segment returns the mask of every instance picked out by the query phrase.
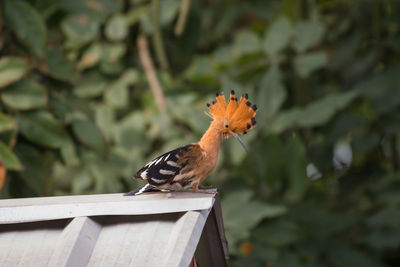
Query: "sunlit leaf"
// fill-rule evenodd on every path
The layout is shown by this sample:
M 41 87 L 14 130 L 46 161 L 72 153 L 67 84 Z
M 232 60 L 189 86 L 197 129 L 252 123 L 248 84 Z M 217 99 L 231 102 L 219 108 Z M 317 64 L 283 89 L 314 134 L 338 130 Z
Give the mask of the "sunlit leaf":
M 114 129 L 115 119 L 115 110 L 112 108 L 106 105 L 97 105 L 95 108 L 95 120 L 96 124 L 99 128 L 106 138 L 108 140 L 110 140 Z
M 16 128 L 16 123 L 11 117 L 6 115 L 7 114 L 1 113 L 0 114 L 0 133 L 6 131 L 11 130 Z
M 13 170 L 21 170 L 22 166 L 19 160 L 10 147 L 5 144 L 1 141 L 0 142 L 0 159 L 2 164 L 6 169 Z
M 145 5 L 141 5 L 143 6 L 138 6 L 133 9 L 132 9 L 127 13 L 125 15 L 125 19 L 127 24 L 131 26 L 148 16 L 149 16 L 149 6 Z M 167 1 L 162 1 L 162 3 L 166 2 Z
M 217 48 L 215 52 L 214 51 L 213 59 L 217 65 L 224 65 L 229 64 L 233 60 L 232 56 L 232 52 L 229 46 L 222 46 L 218 48 Z
M 312 127 L 320 125 L 330 120 L 337 110 L 341 109 L 345 107 L 357 96 L 357 92 L 353 91 L 350 91 L 345 93 L 333 93 L 313 102 L 304 108 L 298 108 L 296 107 L 289 110 L 283 112 L 279 114 L 272 124 L 267 130 L 273 132 L 280 132 L 288 128 L 299 126 L 304 127 Z
M 303 111 L 301 115 L 298 119 L 298 125 L 305 127 L 308 127 L 320 125 L 326 122 L 334 115 L 336 111 L 345 107 L 357 96 L 357 92 L 353 91 L 342 93 L 333 93 L 315 101 L 306 107 Z
M 8 85 L 15 81 L 20 79 L 29 71 L 30 67 L 30 65 L 24 59 L 15 57 L 4 57 L 0 59 L 0 88 Z
M 210 58 L 208 57 L 198 57 L 196 58 L 195 58 L 187 69 L 185 74 L 188 78 L 193 79 L 199 79 L 206 78 L 212 76 L 214 67 L 213 66 Z
M 265 126 L 276 114 L 280 108 L 287 96 L 286 90 L 281 80 L 282 76 L 281 72 L 277 65 L 273 65 L 264 75 L 261 80 L 260 85 L 259 94 L 256 101 L 258 106 L 262 108 L 262 112 L 257 113 L 257 120 L 261 127 Z
M 78 69 L 82 70 L 93 66 L 97 64 L 100 60 L 102 55 L 102 47 L 100 44 L 96 43 L 95 43 L 89 47 L 84 53 L 81 58 L 77 66 L 79 68 Z
M 163 0 L 165 1 L 160 1 L 160 24 L 163 25 L 168 25 L 174 18 L 178 12 L 179 11 L 180 1 L 178 0 Z
M 79 15 L 70 15 L 63 19 L 61 26 L 62 29 L 67 38 L 67 42 L 65 44 L 66 47 L 79 48 L 92 40 L 97 36 L 100 26 L 99 22 L 87 15 L 81 14 Z
M 128 85 L 117 81 L 108 86 L 104 95 L 105 101 L 110 107 L 117 108 L 122 108 L 127 106 L 128 102 L 129 95 L 128 94 Z
M 9 87 L 1 93 L 1 99 L 5 105 L 13 109 L 22 110 L 32 109 L 37 108 L 44 107 L 47 102 L 47 93 L 45 88 L 41 85 L 33 81 L 26 80 L 17 83 Z
M 51 148 L 59 148 L 68 143 L 69 139 L 68 134 L 64 130 L 61 125 L 51 114 L 44 111 L 32 113 L 23 114 L 17 115 L 17 121 L 21 132 L 24 137 L 33 142 L 40 145 Z
M 104 138 L 101 133 L 97 127 L 92 121 L 81 119 L 77 119 L 72 122 L 72 128 L 75 135 L 82 144 L 93 150 L 103 156 L 106 154 L 107 150 L 106 144 Z
M 96 73 L 91 74 L 87 74 L 84 80 L 80 80 L 82 81 L 73 89 L 74 94 L 82 98 L 90 98 L 97 97 L 103 94 L 107 85 L 107 80 L 98 73 L 94 72 Z
M 323 24 L 316 20 L 310 20 L 308 21 L 300 22 L 294 26 L 294 40 L 292 44 L 295 50 L 299 52 L 304 52 L 310 48 L 318 44 L 322 39 L 324 35 L 325 31 Z
M 263 46 L 265 52 L 270 55 L 274 55 L 279 52 L 286 47 L 289 43 L 292 32 L 292 27 L 290 22 L 287 18 L 283 16 L 273 22 L 267 30 L 265 34 Z
M 105 29 L 105 33 L 107 38 L 112 41 L 119 41 L 125 39 L 128 33 L 128 26 L 123 16 L 119 14 L 115 14 L 117 15 L 112 16 L 107 23 Z
M 245 55 L 258 52 L 261 48 L 260 41 L 259 37 L 257 35 L 250 31 L 241 31 L 236 35 L 233 47 L 233 55 L 237 58 L 238 58 Z

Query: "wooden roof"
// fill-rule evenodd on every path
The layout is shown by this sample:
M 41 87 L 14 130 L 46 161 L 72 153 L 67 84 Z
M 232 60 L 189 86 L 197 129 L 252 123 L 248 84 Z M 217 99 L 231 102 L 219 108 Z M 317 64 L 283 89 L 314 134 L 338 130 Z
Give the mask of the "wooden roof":
M 189 266 L 194 254 L 199 266 L 226 266 L 227 245 L 224 233 L 219 200 L 216 190 L 209 193 L 175 192 L 171 193 L 150 193 L 132 197 L 119 194 L 91 195 L 0 200 L 0 266 L 158 266 Z

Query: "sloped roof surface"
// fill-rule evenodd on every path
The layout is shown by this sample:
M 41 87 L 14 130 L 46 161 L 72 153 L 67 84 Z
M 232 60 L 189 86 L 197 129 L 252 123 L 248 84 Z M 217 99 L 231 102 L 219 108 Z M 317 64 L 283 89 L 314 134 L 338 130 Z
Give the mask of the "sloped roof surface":
M 213 246 L 202 250 L 202 255 L 209 255 L 207 261 L 216 266 L 225 265 L 226 247 L 219 206 L 215 211 L 213 207 L 216 200 L 216 192 L 204 193 L 178 192 L 180 193 L 153 193 L 132 197 L 125 197 L 120 194 L 56 197 L 0 200 L 0 266 L 160 266 L 189 266 L 200 239 L 210 240 L 207 246 Z M 207 221 L 208 228 L 209 234 L 202 233 Z

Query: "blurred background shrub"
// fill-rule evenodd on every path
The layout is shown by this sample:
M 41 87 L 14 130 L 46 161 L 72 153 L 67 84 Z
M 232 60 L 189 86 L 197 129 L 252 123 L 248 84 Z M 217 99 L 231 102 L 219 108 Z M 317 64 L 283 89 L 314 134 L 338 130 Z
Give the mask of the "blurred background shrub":
M 207 181 L 221 191 L 225 225 L 230 247 L 231 266 L 353 266 L 400 266 L 400 220 L 399 134 L 400 106 L 400 7 L 398 1 L 382 0 L 367 1 L 315 0 L 254 1 L 126 0 L 2 0 L 1 5 L 0 30 L 0 188 L 1 198 L 123 192 L 138 186 L 140 182 L 131 179 L 132 174 L 156 155 L 198 139 L 208 126 L 209 120 L 203 113 L 216 92 L 235 90 L 239 93 L 247 92 L 259 107 L 257 128 L 244 137 L 250 149 L 248 155 L 234 140 L 224 141 L 217 169 Z

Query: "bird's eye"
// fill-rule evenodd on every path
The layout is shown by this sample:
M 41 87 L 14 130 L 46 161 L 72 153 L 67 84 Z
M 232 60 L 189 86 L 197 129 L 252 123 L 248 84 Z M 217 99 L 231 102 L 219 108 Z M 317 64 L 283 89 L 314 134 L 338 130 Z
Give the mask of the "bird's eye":
M 225 128 L 228 128 L 229 127 L 226 123 L 225 126 Z

